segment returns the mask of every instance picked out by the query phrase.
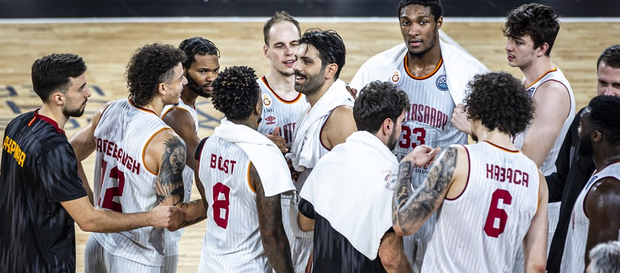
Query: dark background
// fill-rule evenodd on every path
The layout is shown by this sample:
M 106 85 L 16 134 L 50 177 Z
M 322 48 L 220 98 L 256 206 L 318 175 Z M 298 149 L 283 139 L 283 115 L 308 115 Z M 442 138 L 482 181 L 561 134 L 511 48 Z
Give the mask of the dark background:
M 293 15 L 299 17 L 366 17 L 370 16 L 381 17 L 387 17 L 396 16 L 396 7 L 399 0 L 387 0 L 383 1 L 375 0 L 0 0 L 0 18 L 71 18 L 94 17 L 177 17 L 182 16 L 205 17 L 227 16 L 256 17 L 271 16 L 275 10 L 286 10 Z M 531 1 L 507 0 L 443 0 L 444 16 L 453 17 L 503 17 L 510 9 Z M 538 2 L 551 6 L 563 17 L 620 17 L 620 0 L 546 0 Z

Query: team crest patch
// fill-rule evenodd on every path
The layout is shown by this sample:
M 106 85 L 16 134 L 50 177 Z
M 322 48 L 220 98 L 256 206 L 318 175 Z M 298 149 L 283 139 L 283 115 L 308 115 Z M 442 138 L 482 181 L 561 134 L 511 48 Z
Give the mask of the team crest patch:
M 396 186 L 396 176 L 393 176 L 391 170 L 383 170 L 381 172 L 384 178 L 385 188 L 393 191 Z
M 399 82 L 400 78 L 400 72 L 397 70 L 396 72 L 395 70 L 391 78 L 391 81 L 395 83 Z
M 266 124 L 268 125 L 275 124 L 276 117 L 272 116 L 269 116 L 265 118 Z
M 449 90 L 448 87 L 446 75 L 444 74 L 445 75 L 441 75 L 437 78 L 436 83 L 437 88 L 442 91 L 447 91 Z
M 267 94 L 262 94 L 263 103 L 265 107 L 270 107 L 272 103 L 272 101 L 271 97 Z

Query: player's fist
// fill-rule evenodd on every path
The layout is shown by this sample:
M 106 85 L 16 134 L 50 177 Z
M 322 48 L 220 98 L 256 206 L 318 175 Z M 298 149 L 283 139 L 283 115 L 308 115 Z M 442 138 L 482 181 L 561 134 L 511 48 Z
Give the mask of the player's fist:
M 427 167 L 432 164 L 435 158 L 438 154 L 441 149 L 440 147 L 432 148 L 428 146 L 424 145 L 419 145 L 406 155 L 400 162 L 409 161 L 415 166 L 418 167 Z
M 172 224 L 175 217 L 178 217 L 179 209 L 173 206 L 158 205 L 149 212 L 150 220 L 150 225 L 156 228 L 168 228 Z
M 267 134 L 267 137 L 279 148 L 282 153 L 286 153 L 290 150 L 286 147 L 286 143 L 284 139 L 280 134 L 280 127 L 276 127 L 272 133 Z
M 459 103 L 455 108 L 452 115 L 451 120 L 452 125 L 456 128 L 462 132 L 469 134 L 471 134 L 471 123 L 467 117 L 467 113 L 463 104 Z

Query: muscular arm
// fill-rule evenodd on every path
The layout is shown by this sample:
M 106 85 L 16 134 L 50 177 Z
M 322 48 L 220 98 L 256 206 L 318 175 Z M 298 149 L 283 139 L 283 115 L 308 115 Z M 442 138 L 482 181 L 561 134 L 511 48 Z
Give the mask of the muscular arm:
M 620 214 L 617 212 L 620 211 L 620 181 L 613 178 L 606 178 L 592 186 L 584 202 L 584 209 L 590 220 L 586 249 L 584 249 L 585 265 L 590 264 L 589 255 L 590 250 L 600 243 L 611 241 L 617 241 L 619 236 L 618 232 L 620 229 Z
M 282 216 L 280 198 L 279 194 L 274 196 L 266 197 L 259 174 L 252 163 L 250 169 L 250 177 L 251 183 L 256 191 L 258 216 L 261 236 L 263 247 L 268 258 L 269 262 L 276 272 L 294 272 L 291 257 L 290 247 L 284 229 L 282 222 Z
M 156 170 L 158 177 L 155 185 L 157 201 L 160 204 L 176 206 L 182 210 L 184 215 L 182 215 L 176 219 L 169 229 L 172 231 L 201 221 L 206 218 L 206 210 L 203 204 L 200 200 L 196 200 L 190 203 L 181 203 L 184 195 L 184 188 L 182 172 L 185 166 L 186 152 L 184 143 L 182 139 L 170 130 L 164 130 L 155 136 L 151 142 L 147 146 L 145 157 L 145 163 L 150 171 Z
M 397 235 L 404 236 L 414 234 L 429 217 L 436 211 L 443 201 L 454 179 L 454 173 L 457 166 L 457 147 L 449 147 L 432 166 L 426 179 L 420 188 L 413 191 L 411 187 L 411 178 L 413 166 L 409 161 L 402 161 L 399 167 L 399 173 L 393 199 L 393 226 Z
M 181 109 L 174 108 L 169 111 L 166 114 L 162 119 L 165 123 L 171 127 L 181 138 L 185 142 L 187 150 L 186 164 L 190 168 L 195 172 L 197 172 L 197 166 L 198 162 L 196 161 L 194 156 L 196 148 L 200 140 L 195 133 L 197 129 L 191 115 L 188 111 Z
M 83 231 L 92 232 L 119 232 L 147 226 L 153 226 L 157 228 L 161 228 L 168 227 L 172 222 L 173 213 L 176 211 L 176 208 L 169 206 L 159 206 L 148 212 L 127 214 L 107 210 L 95 209 L 89 201 L 87 196 L 73 200 L 60 203 L 67 211 L 80 227 Z
M 353 115 L 353 111 L 351 107 L 345 106 L 340 106 L 333 110 L 333 111 L 327 120 L 322 130 L 321 135 L 321 141 L 325 146 L 327 148 L 331 150 L 337 145 L 345 142 L 347 137 L 358 130 L 354 120 Z
M 547 203 L 548 195 L 546 182 L 544 177 L 539 170 L 539 180 L 540 178 L 538 207 L 537 211 L 533 218 L 523 242 L 524 266 L 526 272 L 545 272 L 546 264 L 547 243 L 548 233 L 548 218 Z
M 538 167 L 541 167 L 544 161 L 549 154 L 555 142 L 558 137 L 564 122 L 568 116 L 570 112 L 571 103 L 568 91 L 564 85 L 554 81 L 550 81 L 541 85 L 536 92 L 533 98 L 535 106 L 535 111 L 533 119 L 526 135 L 522 149 L 524 154 L 536 163 Z
M 409 263 L 405 254 L 401 237 L 392 232 L 387 232 L 383 237 L 380 244 L 379 251 L 379 256 L 382 264 L 385 270 L 389 273 L 396 272 L 394 273 L 406 272 L 404 273 L 412 272 L 412 269 Z

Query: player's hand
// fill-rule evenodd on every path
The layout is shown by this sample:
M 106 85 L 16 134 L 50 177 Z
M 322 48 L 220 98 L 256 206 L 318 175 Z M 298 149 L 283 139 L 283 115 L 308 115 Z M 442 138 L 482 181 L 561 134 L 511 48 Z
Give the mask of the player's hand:
M 149 212 L 150 225 L 156 228 L 166 228 L 170 226 L 173 222 L 173 218 L 175 217 L 175 213 L 180 210 L 177 208 L 172 206 L 158 205 Z
M 466 112 L 463 104 L 459 103 L 455 108 L 452 115 L 451 120 L 452 125 L 456 128 L 462 132 L 467 133 L 469 136 L 471 133 L 471 123 L 467 117 L 467 113 Z
M 289 150 L 284 139 L 280 134 L 280 127 L 276 127 L 272 133 L 267 134 L 267 136 L 280 150 L 283 154 L 288 152 Z
M 349 93 L 352 97 L 354 99 L 356 99 L 358 91 L 356 90 L 358 89 L 353 88 L 348 85 L 346 85 L 346 88 Z
M 440 147 L 432 148 L 428 146 L 424 145 L 419 145 L 406 155 L 400 162 L 409 161 L 416 167 L 427 167 L 432 164 L 435 158 L 439 153 L 441 149 Z

